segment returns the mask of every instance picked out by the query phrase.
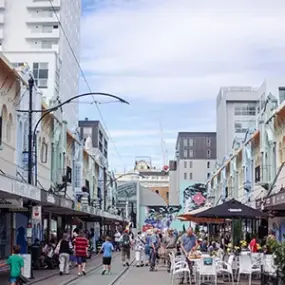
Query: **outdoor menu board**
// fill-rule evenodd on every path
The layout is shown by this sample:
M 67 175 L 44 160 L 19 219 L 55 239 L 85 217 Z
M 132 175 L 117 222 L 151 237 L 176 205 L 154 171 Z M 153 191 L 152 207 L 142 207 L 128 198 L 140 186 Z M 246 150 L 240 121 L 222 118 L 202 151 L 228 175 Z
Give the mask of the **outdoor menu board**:
M 27 278 L 31 278 L 31 255 L 29 254 L 22 254 L 21 256 L 23 257 L 24 261 L 24 265 L 23 276 L 25 276 Z

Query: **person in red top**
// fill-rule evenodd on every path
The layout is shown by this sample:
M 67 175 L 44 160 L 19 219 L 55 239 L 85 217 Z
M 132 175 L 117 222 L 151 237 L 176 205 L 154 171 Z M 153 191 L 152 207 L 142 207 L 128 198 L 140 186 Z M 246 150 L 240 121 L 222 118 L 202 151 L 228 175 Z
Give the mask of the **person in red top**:
M 256 253 L 258 251 L 257 248 L 257 243 L 256 238 L 254 235 L 250 243 L 249 244 L 249 248 L 252 253 Z
M 75 239 L 74 242 L 75 251 L 75 255 L 77 260 L 78 270 L 78 276 L 82 275 L 80 274 L 86 275 L 86 271 L 85 270 L 87 257 L 88 247 L 88 241 L 87 239 L 81 231 Z

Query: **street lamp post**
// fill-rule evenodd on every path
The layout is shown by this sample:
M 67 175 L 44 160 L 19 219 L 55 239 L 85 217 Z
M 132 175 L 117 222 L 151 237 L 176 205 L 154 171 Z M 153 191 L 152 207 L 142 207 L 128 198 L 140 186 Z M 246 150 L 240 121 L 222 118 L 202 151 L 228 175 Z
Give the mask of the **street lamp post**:
M 33 104 L 33 96 L 34 80 L 31 76 L 28 82 L 29 84 L 29 108 L 28 112 L 29 124 L 28 145 L 28 182 L 29 184 L 33 184 L 32 178 L 33 160 L 33 147 L 32 143 L 33 139 L 32 135 L 32 122 Z
M 19 112 L 24 113 L 28 113 L 29 115 L 29 123 L 28 146 L 28 182 L 29 184 L 33 184 L 33 178 L 32 180 L 33 172 L 33 144 L 34 146 L 33 141 L 36 135 L 36 130 L 43 118 L 52 112 L 57 110 L 61 107 L 69 103 L 74 100 L 82 97 L 91 96 L 101 96 L 110 97 L 118 100 L 120 103 L 129 104 L 127 101 L 119 97 L 112 94 L 99 92 L 92 92 L 80 94 L 69 99 L 57 105 L 47 109 L 43 110 L 41 109 L 37 110 L 33 110 L 33 95 L 34 79 L 31 77 L 29 80 L 29 109 L 27 110 L 16 110 Z M 39 119 L 35 125 L 34 130 L 32 128 L 32 114 L 34 113 L 44 113 L 42 117 Z

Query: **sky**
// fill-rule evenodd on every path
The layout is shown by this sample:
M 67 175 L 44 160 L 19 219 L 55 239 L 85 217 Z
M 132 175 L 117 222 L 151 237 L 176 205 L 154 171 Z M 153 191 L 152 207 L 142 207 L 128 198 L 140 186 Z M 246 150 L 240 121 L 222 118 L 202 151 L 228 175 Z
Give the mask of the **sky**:
M 179 131 L 215 131 L 216 113 L 216 97 L 221 86 L 260 86 L 265 78 L 283 75 L 285 71 L 285 1 L 245 0 L 234 1 L 222 0 L 82 0 L 81 51 L 81 65 L 88 83 L 93 91 L 110 93 L 121 97 L 128 101 L 131 105 L 110 102 L 98 97 L 100 113 L 89 99 L 83 99 L 80 104 L 80 119 L 88 118 L 102 121 L 109 137 L 109 159 L 111 170 L 124 171 L 132 169 L 136 158 L 151 157 L 152 164 L 158 168 L 163 166 L 165 160 L 174 159 L 176 138 Z M 87 84 L 81 79 L 80 86 L 81 92 L 88 91 Z

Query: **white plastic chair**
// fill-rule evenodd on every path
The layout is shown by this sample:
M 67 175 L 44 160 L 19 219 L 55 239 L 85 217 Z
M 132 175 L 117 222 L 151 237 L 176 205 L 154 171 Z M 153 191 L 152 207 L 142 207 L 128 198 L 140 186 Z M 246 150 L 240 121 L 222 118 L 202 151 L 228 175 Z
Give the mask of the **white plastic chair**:
M 202 277 L 209 277 L 213 276 L 214 278 L 214 284 L 216 285 L 217 283 L 217 274 L 216 265 L 216 261 L 214 258 L 208 257 L 202 257 L 197 269 L 198 280 L 198 284 L 201 284 L 202 279 L 205 279 Z M 207 264 L 209 260 L 211 260 L 211 264 Z
M 191 275 L 190 270 L 187 262 L 185 261 L 179 261 L 174 264 L 172 274 L 172 280 L 171 284 L 174 284 L 174 282 L 176 275 L 185 274 L 185 272 L 188 276 L 190 281 Z
M 175 267 L 175 265 L 179 264 L 181 262 L 186 262 L 185 257 L 183 256 L 176 256 L 176 258 L 174 254 L 169 253 L 171 265 L 170 268 L 170 279 L 173 274 L 173 271 Z
M 226 274 L 230 276 L 230 282 L 231 280 L 233 285 L 234 285 L 234 274 L 233 269 L 234 255 L 230 255 L 227 262 L 223 261 L 217 261 L 217 273 L 220 274 L 218 273 Z
M 275 276 L 277 272 L 277 269 L 274 263 L 274 260 L 272 255 L 265 255 L 264 254 L 262 263 L 263 267 L 263 270 L 269 274 Z
M 257 264 L 252 263 L 252 261 L 250 255 L 241 255 L 239 258 L 239 262 L 238 281 L 239 284 L 240 280 L 240 274 L 249 275 L 249 285 L 251 285 L 252 278 L 252 274 L 255 273 L 261 273 L 261 268 L 256 266 L 258 266 L 258 264 Z

